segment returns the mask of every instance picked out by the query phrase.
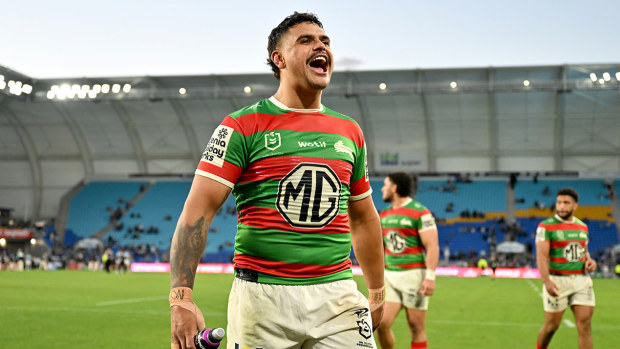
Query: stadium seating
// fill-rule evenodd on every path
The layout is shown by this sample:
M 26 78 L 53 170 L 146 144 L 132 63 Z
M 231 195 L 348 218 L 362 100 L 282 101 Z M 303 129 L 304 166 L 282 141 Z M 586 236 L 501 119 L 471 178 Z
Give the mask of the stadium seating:
M 437 218 L 449 219 L 458 217 L 462 211 L 467 210 L 472 211 L 474 210 L 485 213 L 506 211 L 506 192 L 507 180 L 500 179 L 486 180 L 488 179 L 475 180 L 470 183 L 456 182 L 452 182 L 456 190 L 446 190 L 447 184 L 447 180 L 436 180 L 420 179 L 418 183 L 418 189 L 415 198 L 432 211 Z M 383 203 L 381 191 L 380 190 L 383 184 L 382 180 L 371 180 L 371 185 L 373 189 L 373 200 L 380 211 L 388 206 L 388 203 Z M 446 208 L 449 203 L 453 204 L 452 212 L 446 212 Z
M 143 182 L 124 182 L 98 181 L 89 183 L 71 199 L 67 221 L 66 229 L 70 230 L 76 235 L 82 237 L 88 237 L 103 229 L 109 224 L 111 212 L 108 208 L 124 207 L 124 203 L 119 203 L 119 199 L 126 201 L 130 200 L 140 192 L 140 186 L 147 184 Z
M 524 210 L 530 208 L 535 207 L 535 202 L 543 202 L 545 207 L 550 207 L 554 204 L 557 191 L 561 188 L 566 187 L 570 187 L 576 190 L 579 194 L 579 204 L 583 206 L 591 206 L 610 205 L 610 200 L 605 197 L 606 191 L 603 180 L 577 179 L 546 179 L 540 180 L 536 183 L 530 180 L 517 181 L 515 185 L 515 199 L 517 200 L 515 206 L 517 210 Z

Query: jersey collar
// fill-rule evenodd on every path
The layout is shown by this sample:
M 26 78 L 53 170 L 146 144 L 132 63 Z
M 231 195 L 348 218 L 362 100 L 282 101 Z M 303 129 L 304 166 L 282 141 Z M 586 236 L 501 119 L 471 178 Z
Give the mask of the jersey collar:
M 275 98 L 275 96 L 271 96 L 269 99 L 270 103 L 271 102 L 279 108 L 281 109 L 298 112 L 306 112 L 304 113 L 313 112 L 322 112 L 324 109 L 324 107 L 321 103 L 321 108 L 315 109 L 304 109 L 290 108 Z

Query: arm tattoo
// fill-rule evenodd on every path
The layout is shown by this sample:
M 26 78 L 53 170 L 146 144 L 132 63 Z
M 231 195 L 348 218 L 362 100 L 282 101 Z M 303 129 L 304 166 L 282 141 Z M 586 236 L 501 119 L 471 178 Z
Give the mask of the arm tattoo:
M 183 222 L 178 223 L 172 242 L 170 256 L 171 270 L 171 287 L 186 287 L 193 288 L 197 265 L 206 245 L 207 229 L 208 225 L 204 217 L 200 217 L 192 226 Z

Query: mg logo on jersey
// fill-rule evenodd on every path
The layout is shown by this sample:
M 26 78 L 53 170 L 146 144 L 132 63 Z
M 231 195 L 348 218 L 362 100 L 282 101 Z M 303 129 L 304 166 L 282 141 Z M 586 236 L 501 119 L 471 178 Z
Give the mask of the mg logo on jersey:
M 395 253 L 400 253 L 405 250 L 407 246 L 405 237 L 401 235 L 398 231 L 391 230 L 387 232 L 386 238 L 387 242 L 386 243 L 386 247 L 390 252 Z
M 279 184 L 276 205 L 279 212 L 291 226 L 306 228 L 320 228 L 329 224 L 338 215 L 341 192 L 341 182 L 333 170 L 328 166 L 323 164 L 301 163 L 282 179 Z
M 279 131 L 278 133 L 274 132 L 270 132 L 266 134 L 265 135 L 265 147 L 270 150 L 274 150 L 280 147 L 281 145 L 281 137 Z
M 585 254 L 585 250 L 579 243 L 575 242 L 572 242 L 565 246 L 563 250 L 563 255 L 565 259 L 569 262 L 576 262 L 580 261 Z

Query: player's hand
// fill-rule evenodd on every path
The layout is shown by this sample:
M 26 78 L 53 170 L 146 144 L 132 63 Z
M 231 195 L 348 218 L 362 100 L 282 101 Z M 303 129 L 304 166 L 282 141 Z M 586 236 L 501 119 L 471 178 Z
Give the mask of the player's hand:
M 596 261 L 592 259 L 586 259 L 585 266 L 586 271 L 591 272 L 592 272 L 596 271 L 597 265 Z
M 435 281 L 433 280 L 428 279 L 424 279 L 418 292 L 420 294 L 423 296 L 429 296 L 433 295 L 435 287 Z
M 196 332 L 206 328 L 204 318 L 199 308 L 193 303 L 181 305 L 175 305 L 171 307 L 171 349 L 186 349 L 195 348 L 194 343 L 194 336 Z M 195 307 L 194 311 L 188 310 L 186 307 L 191 304 Z
M 558 297 L 559 295 L 559 290 L 556 284 L 550 280 L 548 280 L 544 282 L 545 287 L 550 296 Z
M 381 305 L 377 307 L 374 311 L 371 312 L 371 316 L 373 328 L 374 332 L 379 326 L 381 322 L 384 310 L 384 307 L 385 303 L 382 303 Z

